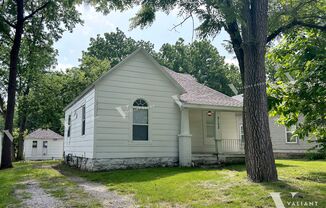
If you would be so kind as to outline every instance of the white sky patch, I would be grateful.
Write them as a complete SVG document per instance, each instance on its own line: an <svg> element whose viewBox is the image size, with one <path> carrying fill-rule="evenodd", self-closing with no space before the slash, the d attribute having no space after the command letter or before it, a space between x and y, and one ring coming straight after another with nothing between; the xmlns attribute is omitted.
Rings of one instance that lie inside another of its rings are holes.
<svg viewBox="0 0 326 208"><path fill-rule="evenodd" d="M57 71L66 71L66 69L74 67L72 64L62 63L58 63L55 67L56 68L53 70Z"/></svg>
<svg viewBox="0 0 326 208"><path fill-rule="evenodd" d="M229 64L233 64L234 65L239 66L238 63L237 59L235 58L225 58L224 62L225 60L225 63Z"/></svg>
<svg viewBox="0 0 326 208"><path fill-rule="evenodd" d="M157 12L156 19L152 25L142 30L138 28L130 30L130 18L134 17L140 7L134 7L123 12L117 11L113 11L107 15L98 12L92 7L84 4L77 7L78 11L82 14L80 18L84 21L83 25L77 25L72 32L65 32L60 40L56 42L54 47L58 50L59 54L57 58L58 64L55 68L58 70L61 68L66 68L79 65L78 61L82 55L82 51L86 51L89 46L90 38L96 38L97 34L101 34L102 38L104 33L115 32L117 27L125 33L127 37L130 37L137 40L151 41L155 46L155 50L158 50L165 43L174 44L179 38L183 38L187 44L192 41L193 24L191 18L175 30L171 30L172 27L180 22L184 19L178 15L178 9L173 9L168 15L162 12ZM228 53L222 44L224 41L229 39L229 35L225 31L221 31L221 33L211 42L218 50L221 55L226 57L225 62L237 65L237 61L232 59L233 55ZM195 29L198 25L198 19L194 18L195 24Z"/></svg>

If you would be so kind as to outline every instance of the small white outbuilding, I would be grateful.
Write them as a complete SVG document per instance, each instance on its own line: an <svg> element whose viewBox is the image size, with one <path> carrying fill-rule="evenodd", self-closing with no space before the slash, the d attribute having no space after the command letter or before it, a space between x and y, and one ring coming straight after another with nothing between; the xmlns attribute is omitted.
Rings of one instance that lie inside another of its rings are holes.
<svg viewBox="0 0 326 208"><path fill-rule="evenodd" d="M60 135L56 133L49 129L37 129L37 130L31 133L25 137L24 142L24 156L25 160L41 160L58 159L62 159L63 157L63 136Z"/></svg>

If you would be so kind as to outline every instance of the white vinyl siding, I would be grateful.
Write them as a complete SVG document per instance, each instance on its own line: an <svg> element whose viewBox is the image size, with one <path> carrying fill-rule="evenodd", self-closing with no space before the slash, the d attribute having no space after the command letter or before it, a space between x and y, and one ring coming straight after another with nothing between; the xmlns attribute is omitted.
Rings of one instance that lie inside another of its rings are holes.
<svg viewBox="0 0 326 208"><path fill-rule="evenodd" d="M96 98L97 104L96 108L94 157L99 158L119 158L142 157L178 157L178 149L177 136L180 132L180 110L173 100L172 96L180 93L168 78L142 53L138 53L110 74L102 79L96 86ZM133 102L139 98L144 99L148 105L148 141L132 141L133 113Z"/></svg>
<svg viewBox="0 0 326 208"><path fill-rule="evenodd" d="M68 123L68 118L71 114L70 134L70 138L67 135L68 128L65 128L64 141L64 150L66 155L69 154L76 156L92 158L93 157L94 137L94 119L95 111L94 113L95 101L95 89L92 89L82 97L75 103L65 111L65 126L69 126ZM85 133L83 136L83 120L85 125ZM85 115L84 120L83 117L83 105L85 108Z"/></svg>
<svg viewBox="0 0 326 208"><path fill-rule="evenodd" d="M305 140L299 139L298 139L296 143L287 143L286 140L286 127L280 124L276 123L276 118L274 117L269 119L270 128L271 136L273 147L274 152L303 152L314 146L314 144L310 143L309 144L306 137Z"/></svg>
<svg viewBox="0 0 326 208"><path fill-rule="evenodd" d="M47 140L41 139L25 139L24 142L24 156L25 160L41 160L58 159L62 159L63 155L63 139L45 139Z"/></svg>

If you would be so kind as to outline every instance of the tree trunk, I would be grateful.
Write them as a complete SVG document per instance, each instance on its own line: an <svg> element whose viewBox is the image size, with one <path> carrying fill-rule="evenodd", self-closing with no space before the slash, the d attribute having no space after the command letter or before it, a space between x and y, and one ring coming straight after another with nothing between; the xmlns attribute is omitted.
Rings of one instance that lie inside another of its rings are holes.
<svg viewBox="0 0 326 208"><path fill-rule="evenodd" d="M15 28L15 32L14 41L10 53L10 59L9 78L8 91L7 108L5 124L5 130L9 130L10 133L12 133L13 127L14 111L15 107L16 87L17 68L20 48L21 44L21 40L23 32L24 16L24 0L16 0L17 14L17 19ZM12 168L12 142L7 135L4 135L3 144L2 158L1 167L2 169L7 168Z"/></svg>
<svg viewBox="0 0 326 208"><path fill-rule="evenodd" d="M245 144L245 156L247 173L249 178L254 182L277 181L277 174L270 135L268 111L267 104L266 85L265 60L265 53L267 34L267 22L268 0L246 0L244 3L243 13L244 19L244 25L242 26L243 40L242 46L244 53L244 122L246 125L244 126Z"/></svg>
<svg viewBox="0 0 326 208"><path fill-rule="evenodd" d="M26 129L26 125L28 106L23 106L22 113L21 118L20 116L19 127L18 143L17 158L15 159L19 160L21 160L23 159L24 145L24 133ZM29 88L27 85L27 88L24 93L23 96L24 101L22 102L26 103L25 97L28 96L29 92Z"/></svg>

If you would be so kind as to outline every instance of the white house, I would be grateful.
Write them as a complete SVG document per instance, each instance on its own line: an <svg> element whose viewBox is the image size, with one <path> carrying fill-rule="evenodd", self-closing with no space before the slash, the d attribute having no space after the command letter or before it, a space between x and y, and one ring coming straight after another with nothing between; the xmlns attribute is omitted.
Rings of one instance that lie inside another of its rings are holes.
<svg viewBox="0 0 326 208"><path fill-rule="evenodd" d="M172 166L176 165L189 166L193 163L208 162L216 162L222 160L244 158L242 135L242 102L227 96L210 88L198 83L191 75L176 73L160 65L142 49L138 49L92 84L64 109L65 113L65 126L64 143L65 161L80 168L90 170L98 170L134 167L163 166ZM286 135L284 130L281 135Z"/></svg>
<svg viewBox="0 0 326 208"><path fill-rule="evenodd" d="M56 133L49 129L37 129L37 130L31 133L24 138L24 156L25 160L41 160L58 159L62 159L63 157L63 136L60 135Z"/></svg>
<svg viewBox="0 0 326 208"><path fill-rule="evenodd" d="M294 156L301 155L314 146L314 144L313 143L309 143L307 139L303 140L301 140L297 137L292 135L295 130L295 126L290 127L292 128L287 128L284 126L276 122L277 118L275 117L270 117L269 120L270 134L272 142L273 150L275 156L278 157L285 157L283 156L289 157ZM239 94L241 95L233 96L232 98L236 99L241 102L243 101L243 94ZM240 122L242 126L242 116L240 116Z"/></svg>

